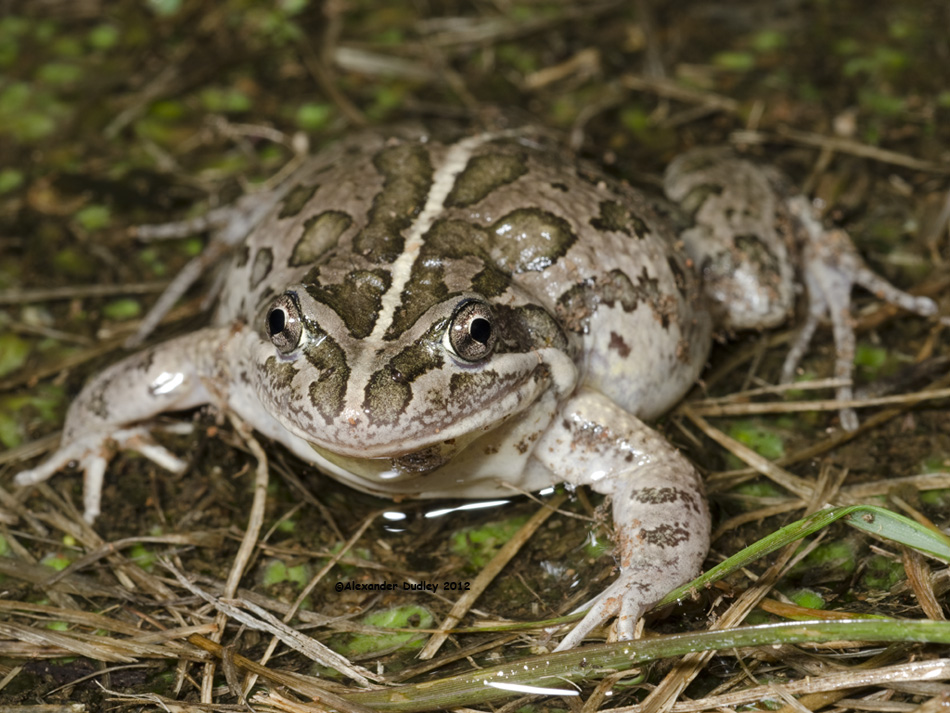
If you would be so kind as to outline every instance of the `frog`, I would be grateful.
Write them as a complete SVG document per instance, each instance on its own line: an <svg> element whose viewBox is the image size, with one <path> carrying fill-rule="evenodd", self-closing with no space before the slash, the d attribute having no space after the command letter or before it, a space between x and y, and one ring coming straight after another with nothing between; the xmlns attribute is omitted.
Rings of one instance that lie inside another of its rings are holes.
<svg viewBox="0 0 950 713"><path fill-rule="evenodd" d="M633 639L637 622L660 598L698 574L709 548L710 514L698 468L650 424L671 409L698 380L716 335L777 326L790 316L802 281L810 304L802 339L805 343L824 314L834 321L840 374L850 377L854 338L848 308L854 283L925 316L937 312L934 302L902 293L869 271L846 235L824 228L814 206L779 173L724 149L695 149L672 161L664 177L666 198L632 186L577 158L545 130L529 127L447 132L406 126L353 134L307 159L277 187L225 220L218 232L233 248L211 325L140 350L94 376L68 408L61 445L46 461L17 475L19 485L37 484L75 461L84 474L85 519L97 518L108 460L117 448L136 450L170 471L181 471L186 463L150 437L149 422L159 414L209 405L232 415L318 469L364 492L391 498L490 498L562 484L588 487L610 498L618 577L590 602L585 616L557 645L558 651L574 647L614 617L617 639ZM853 412L842 410L843 426L855 428Z"/></svg>

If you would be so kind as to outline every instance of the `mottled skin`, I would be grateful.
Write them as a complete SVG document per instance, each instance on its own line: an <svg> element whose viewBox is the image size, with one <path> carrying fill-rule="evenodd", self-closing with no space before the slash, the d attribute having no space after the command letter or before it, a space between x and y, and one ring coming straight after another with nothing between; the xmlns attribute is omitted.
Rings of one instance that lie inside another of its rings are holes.
<svg viewBox="0 0 950 713"><path fill-rule="evenodd" d="M788 256L795 252L793 220L763 174L744 161L725 174L740 187L737 199L705 177L718 161L679 164L681 195L694 222L679 241L671 229L670 208L567 158L542 134L529 129L442 141L405 128L390 135L360 133L310 160L292 176L270 213L253 226L235 255L212 327L150 348L102 372L77 398L68 413L61 449L47 462L18 476L21 483L41 481L74 458L87 471L86 515L95 518L110 441L136 448L174 470L178 459L149 442L137 424L161 412L212 403L233 412L307 461L369 493L416 497L487 497L564 482L589 485L612 498L621 573L559 648L575 646L597 625L617 614L619 636L632 637L634 622L650 605L698 572L708 546L709 518L699 477L690 463L643 422L661 414L681 397L700 373L711 343L714 316L723 325L775 324L787 315L793 294ZM755 202L732 233L703 208L711 196L727 206L715 209L734 219L733 202L745 195ZM747 258L738 245L753 246Z"/></svg>

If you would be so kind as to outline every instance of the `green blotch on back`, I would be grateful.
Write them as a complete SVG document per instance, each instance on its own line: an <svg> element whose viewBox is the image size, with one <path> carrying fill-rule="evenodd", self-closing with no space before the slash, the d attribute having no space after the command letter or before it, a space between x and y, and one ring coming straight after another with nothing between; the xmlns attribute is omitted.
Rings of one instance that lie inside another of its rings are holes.
<svg viewBox="0 0 950 713"><path fill-rule="evenodd" d="M536 208L515 209L501 218L488 229L491 237L491 253L500 268L508 270L513 274L536 271L544 271L565 254L576 241L577 237L566 220L546 211Z"/></svg>
<svg viewBox="0 0 950 713"><path fill-rule="evenodd" d="M463 207L477 203L491 193L505 185L512 183L527 172L527 162L523 155L488 154L473 157L458 177L446 201L447 207Z"/></svg>
<svg viewBox="0 0 950 713"><path fill-rule="evenodd" d="M345 212L329 210L305 220L303 234L295 245L289 262L291 266L296 267L313 263L329 249L337 243L340 237L352 224L352 218Z"/></svg>
<svg viewBox="0 0 950 713"><path fill-rule="evenodd" d="M651 233L645 221L630 210L630 208L617 201L602 201L599 206L600 212L598 216L590 219L591 226L598 230L623 233L629 237L642 239Z"/></svg>
<svg viewBox="0 0 950 713"><path fill-rule="evenodd" d="M425 205L431 187L433 170L426 149L418 144L406 143L384 149L373 158L374 165L384 178L383 188L376 196L369 214L369 221L365 228L355 237L353 246L356 253L375 263L392 263L402 253L405 241L402 232L409 227Z"/></svg>
<svg viewBox="0 0 950 713"><path fill-rule="evenodd" d="M390 286L391 276L387 270L354 270L346 275L343 283L331 285L322 285L316 280L307 286L307 292L316 300L328 306L338 314L354 338L365 338L371 334L378 318L383 295Z"/></svg>
<svg viewBox="0 0 950 713"><path fill-rule="evenodd" d="M281 219L296 216L312 198L319 188L319 184L297 186L284 198L281 209L277 216Z"/></svg>
<svg viewBox="0 0 950 713"><path fill-rule="evenodd" d="M589 278L570 287L557 299L556 312L560 321L566 329L583 335L589 331L591 319L602 304L608 307L619 305L626 312L632 312L644 300L656 299L655 279L651 280L645 273L639 278L637 286L623 271L616 269L595 278Z"/></svg>

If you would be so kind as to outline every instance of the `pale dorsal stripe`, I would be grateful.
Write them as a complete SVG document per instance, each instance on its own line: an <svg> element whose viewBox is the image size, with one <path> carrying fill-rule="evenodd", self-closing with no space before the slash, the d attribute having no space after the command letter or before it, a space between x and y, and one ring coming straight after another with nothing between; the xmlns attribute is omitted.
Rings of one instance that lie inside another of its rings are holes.
<svg viewBox="0 0 950 713"><path fill-rule="evenodd" d="M456 177L465 167L474 151L481 145L498 137L499 133L484 133L464 139L450 146L441 164L434 173L431 187L425 206L405 236L405 244L403 252L392 265L392 279L391 286L382 298L381 309L373 331L369 338L370 343L378 343L391 325L403 291L410 278L413 268L424 242L423 237L444 209L444 204L455 182Z"/></svg>

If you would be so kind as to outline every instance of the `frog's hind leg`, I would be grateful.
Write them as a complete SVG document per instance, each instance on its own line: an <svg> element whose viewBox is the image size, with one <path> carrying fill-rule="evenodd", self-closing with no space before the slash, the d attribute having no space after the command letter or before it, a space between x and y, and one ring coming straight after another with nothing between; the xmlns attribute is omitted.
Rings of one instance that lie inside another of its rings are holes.
<svg viewBox="0 0 950 713"><path fill-rule="evenodd" d="M819 214L807 197L795 192L789 180L773 169L761 167L732 153L728 148L697 148L672 161L663 179L668 197L679 204L689 219L679 235L694 261L701 269L706 293L713 303L720 327L731 329L768 328L783 323L795 304L791 267L797 265L809 301L806 321L788 354L782 370L782 382L789 383L821 319L830 319L836 348L835 376L844 383L837 388L836 398L843 402L851 401L855 338L850 296L855 285L862 285L881 299L923 316L933 316L938 310L933 300L904 293L867 268L845 231L824 229ZM858 428L858 418L850 406L840 409L841 426L849 431Z"/></svg>
<svg viewBox="0 0 950 713"><path fill-rule="evenodd" d="M139 226L132 231L136 238L142 241L148 241L185 238L203 232L211 232L211 238L203 251L187 263L175 276L146 315L135 334L126 340L125 347L132 349L140 346L177 302L205 272L219 264L249 233L284 194L276 191L272 193L256 193L244 196L234 205L215 209L203 216L178 222ZM215 300L223 285L223 281L219 275L205 301L206 308Z"/></svg>
<svg viewBox="0 0 950 713"><path fill-rule="evenodd" d="M884 301L925 317L933 316L938 310L936 303L929 298L914 296L899 290L867 267L847 233L839 229L825 230L811 205L805 196L794 196L787 203L802 230L801 268L808 301L808 317L786 357L781 373L782 383L790 383L820 320L825 317L831 320L836 354L834 374L836 378L845 382L836 389L836 400L846 402L853 400L852 380L856 343L851 307L851 294L855 285L864 287ZM841 426L846 430L855 430L859 424L855 410L848 407L840 409Z"/></svg>
<svg viewBox="0 0 950 713"><path fill-rule="evenodd" d="M197 256L188 262L169 284L143 320L136 333L126 341L126 348L139 347L174 305L205 272L220 263L294 187L299 176L306 175L309 170L305 164L301 169L299 159L291 162L289 170L276 177L271 187L244 195L231 205L214 209L202 216L181 221L160 224L142 225L133 229L132 233L140 241L179 239L205 232L212 234L207 247ZM205 301L206 307L213 302L223 285L223 280L219 277ZM297 156L302 158L307 151L302 145Z"/></svg>
<svg viewBox="0 0 950 713"><path fill-rule="evenodd" d="M664 175L664 189L668 197L680 207L683 224L678 233L687 252L701 272L704 293L709 300L719 328L730 330L760 329L777 326L786 320L794 304L794 237L788 212L772 184L773 176L725 147L702 147L687 152L671 162Z"/></svg>

